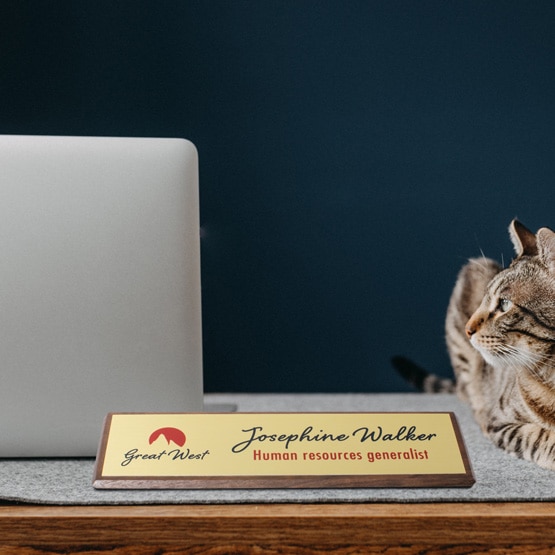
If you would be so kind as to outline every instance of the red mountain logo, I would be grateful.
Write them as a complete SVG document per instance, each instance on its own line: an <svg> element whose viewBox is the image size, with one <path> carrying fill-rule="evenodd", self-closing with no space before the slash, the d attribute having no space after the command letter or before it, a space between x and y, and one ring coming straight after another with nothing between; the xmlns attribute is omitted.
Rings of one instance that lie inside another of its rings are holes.
<svg viewBox="0 0 555 555"><path fill-rule="evenodd" d="M149 444L151 444L155 441L161 436L165 436L164 437L169 445L171 441L182 448L186 441L186 437L184 433L180 430L176 428L172 427L166 427L158 429L151 434L149 438Z"/></svg>

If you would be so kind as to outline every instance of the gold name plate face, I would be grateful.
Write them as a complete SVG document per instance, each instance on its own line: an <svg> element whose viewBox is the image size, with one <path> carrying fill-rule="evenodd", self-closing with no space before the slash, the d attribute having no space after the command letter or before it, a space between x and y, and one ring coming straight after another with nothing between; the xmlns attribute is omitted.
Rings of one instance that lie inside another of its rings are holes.
<svg viewBox="0 0 555 555"><path fill-rule="evenodd" d="M112 413L107 416L96 462L93 485L100 489L307 488L400 487L470 487L475 482L459 428L453 413L195 413L163 413L147 414Z"/></svg>

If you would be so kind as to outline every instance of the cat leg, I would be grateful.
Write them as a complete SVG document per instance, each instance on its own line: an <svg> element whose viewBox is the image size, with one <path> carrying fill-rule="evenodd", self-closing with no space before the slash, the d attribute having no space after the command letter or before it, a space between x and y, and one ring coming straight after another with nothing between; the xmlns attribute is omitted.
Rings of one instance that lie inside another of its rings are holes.
<svg viewBox="0 0 555 555"><path fill-rule="evenodd" d="M492 440L494 444L511 454L518 457L535 463L544 468L551 470L555 470L555 431L545 428L540 425L533 423L520 424L513 422L501 422L497 421L489 424L486 430L486 435Z"/></svg>
<svg viewBox="0 0 555 555"><path fill-rule="evenodd" d="M485 363L480 355L471 345L465 331L465 325L480 304L490 281L502 268L494 261L485 257L478 259L472 259L460 270L448 307L445 325L447 347L452 366L457 380L457 392L460 397L466 400L475 399L473 394L468 389L476 372L483 371Z"/></svg>

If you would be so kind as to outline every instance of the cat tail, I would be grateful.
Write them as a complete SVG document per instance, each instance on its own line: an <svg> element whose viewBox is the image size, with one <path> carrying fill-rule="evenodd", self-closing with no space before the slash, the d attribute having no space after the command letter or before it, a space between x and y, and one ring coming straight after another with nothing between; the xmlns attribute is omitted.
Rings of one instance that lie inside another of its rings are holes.
<svg viewBox="0 0 555 555"><path fill-rule="evenodd" d="M456 393L456 385L455 380L443 377L430 373L407 358L402 356L395 356L390 360L393 366L403 379L413 386L419 391L427 393Z"/></svg>

